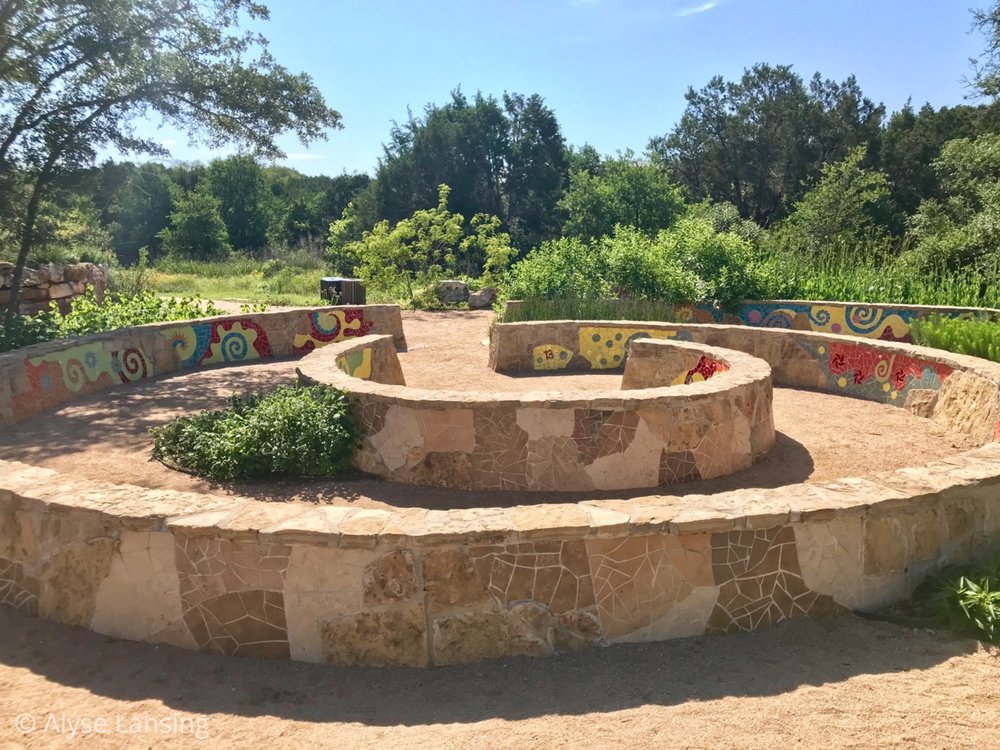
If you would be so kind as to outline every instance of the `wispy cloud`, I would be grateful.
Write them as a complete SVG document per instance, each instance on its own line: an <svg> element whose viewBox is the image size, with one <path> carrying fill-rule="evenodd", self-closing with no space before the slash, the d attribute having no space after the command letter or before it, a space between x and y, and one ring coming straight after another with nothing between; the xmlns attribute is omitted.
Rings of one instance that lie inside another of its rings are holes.
<svg viewBox="0 0 1000 750"><path fill-rule="evenodd" d="M681 17L686 17L702 13L711 10L719 5L719 0L709 0L700 5L690 7L681 9L676 12L676 16Z"/></svg>
<svg viewBox="0 0 1000 750"><path fill-rule="evenodd" d="M322 160L328 158L324 155L303 152L290 152L286 154L285 159L289 161L311 161Z"/></svg>

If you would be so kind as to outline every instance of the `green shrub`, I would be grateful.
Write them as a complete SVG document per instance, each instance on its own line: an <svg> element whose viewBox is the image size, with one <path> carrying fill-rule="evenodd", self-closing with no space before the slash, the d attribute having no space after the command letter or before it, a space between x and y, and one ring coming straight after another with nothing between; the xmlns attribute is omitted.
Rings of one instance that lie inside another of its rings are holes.
<svg viewBox="0 0 1000 750"><path fill-rule="evenodd" d="M576 238L563 238L543 243L510 269L505 288L505 299L601 298L609 294L604 279L606 272L606 261L596 244L590 244Z"/></svg>
<svg viewBox="0 0 1000 750"><path fill-rule="evenodd" d="M572 298L543 299L529 298L524 300L509 313L505 309L498 313L495 319L496 323L507 323L543 320L618 320L676 322L675 307L672 303L658 300L593 298L588 299Z"/></svg>
<svg viewBox="0 0 1000 750"><path fill-rule="evenodd" d="M698 277L691 269L685 267L681 258L675 253L671 241L673 234L665 231L653 239L634 228L618 226L614 234L601 240L599 246L606 263L606 275L613 294L620 298L633 298L664 301L669 303L689 301L698 298L702 286Z"/></svg>
<svg viewBox="0 0 1000 750"><path fill-rule="evenodd" d="M1000 324L991 320L979 318L970 319L958 318L949 318L936 315L928 318L914 320L911 324L910 332L914 342L923 345L1000 362Z"/></svg>
<svg viewBox="0 0 1000 750"><path fill-rule="evenodd" d="M133 296L109 294L103 305L99 304L91 288L83 295L72 300L70 311L64 316L53 302L49 311L33 316L18 316L10 327L0 325L0 352L54 339L85 335L150 323L186 320L225 314L211 302L204 302L196 298L160 298L148 289Z"/></svg>
<svg viewBox="0 0 1000 750"><path fill-rule="evenodd" d="M991 642L1000 642L1000 559L991 564L984 566L954 566L943 569L940 573L925 580L914 592L913 603L918 613L958 632L971 634Z"/></svg>
<svg viewBox="0 0 1000 750"><path fill-rule="evenodd" d="M49 314L34 316L15 316L11 324L6 326L0 318L0 352L4 352L57 338L58 332L53 317Z"/></svg>
<svg viewBox="0 0 1000 750"><path fill-rule="evenodd" d="M349 467L351 454L359 442L360 433L352 417L347 392L322 386L304 388L283 386L268 394L258 393L231 397L229 409L203 412L197 415L181 417L162 427L152 429L154 458L200 475L216 479L254 478L279 475L292 476L329 476L345 471Z"/></svg>
<svg viewBox="0 0 1000 750"><path fill-rule="evenodd" d="M204 302L196 298L160 298L150 291L144 291L134 296L110 295L103 304L98 304L92 290L88 290L86 294L73 300L70 311L64 316L59 314L55 304L49 314L52 318L58 338L83 335L150 323L185 320L225 314L211 302Z"/></svg>

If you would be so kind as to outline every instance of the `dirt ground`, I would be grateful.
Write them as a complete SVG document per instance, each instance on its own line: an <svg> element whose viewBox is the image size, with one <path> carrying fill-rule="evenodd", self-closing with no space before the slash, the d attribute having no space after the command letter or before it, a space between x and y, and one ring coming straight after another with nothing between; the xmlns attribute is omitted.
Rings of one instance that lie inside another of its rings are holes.
<svg viewBox="0 0 1000 750"><path fill-rule="evenodd" d="M113 748L192 746L294 748L308 746L346 748L575 748L652 747L689 748L994 748L1000 745L1000 653L967 641L847 616L825 621L795 621L760 633L616 646L566 657L524 659L433 669L344 669L318 665L233 658L115 640L86 631L30 619L0 607L0 748L100 747Z"/></svg>
<svg viewBox="0 0 1000 750"><path fill-rule="evenodd" d="M613 647L566 657L523 659L432 669L344 669L317 665L232 658L122 641L30 618L0 606L0 749L67 747L265 747L518 748L670 747L675 748L1000 748L1000 651L976 643L846 615L827 621L794 621L765 632ZM294 377L294 363L280 362L253 367L207 370L78 401L41 425L29 424L3 434L0 456L137 484L208 489L207 485L148 461L147 428L179 413L219 405L231 390L265 386ZM735 485L775 485L921 463L968 447L965 442L897 409L779 388L774 406L780 441L766 464L697 490ZM471 384L497 390L498 381L484 369L487 315L413 314L404 320L411 347L403 366L412 386ZM253 496L394 505L524 502L531 498L413 489L370 479L316 485L211 487ZM560 387L594 387L594 381L580 378ZM598 376L601 388L615 376Z"/></svg>
<svg viewBox="0 0 1000 750"><path fill-rule="evenodd" d="M295 382L295 361L280 361L248 366L201 370L80 398L47 419L36 419L0 434L0 457L53 468L63 472L149 487L223 493L269 500L299 500L369 507L435 507L503 506L530 503L630 496L626 493L547 493L473 492L411 487L369 478L258 483L252 482L213 483L171 470L151 459L149 429L181 414L221 407L231 393ZM932 422L912 416L901 409L842 397L781 388L775 390L776 445L766 460L751 469L711 481L673 486L670 494L711 493L742 487L770 487L849 476L860 476L904 466L921 465L974 446L964 435L946 432ZM488 370L486 339L491 313L405 313L403 322L410 350L400 357L408 386L495 391L620 389L621 374L534 375L506 376ZM631 496L651 494L645 490L633 492Z"/></svg>

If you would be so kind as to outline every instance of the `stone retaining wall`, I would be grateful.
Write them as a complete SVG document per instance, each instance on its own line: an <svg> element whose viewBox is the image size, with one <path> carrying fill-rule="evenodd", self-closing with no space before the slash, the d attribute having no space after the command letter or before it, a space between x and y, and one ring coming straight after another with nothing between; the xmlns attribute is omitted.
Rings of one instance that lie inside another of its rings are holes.
<svg viewBox="0 0 1000 750"><path fill-rule="evenodd" d="M81 395L183 369L303 354L333 342L374 333L390 334L396 347L406 347L398 305L373 305L356 307L303 308L284 311L244 314L140 326L87 336L44 343L0 354L0 425L13 425Z"/></svg>
<svg viewBox="0 0 1000 750"><path fill-rule="evenodd" d="M644 488L724 475L750 466L767 454L775 441L770 368L765 362L741 353L688 344L669 346L676 356L663 358L667 350L644 349L642 359L665 365L671 373L664 387L649 387L662 375L655 369L635 373L630 382L638 390L565 393L552 391L523 394L428 390L403 387L397 358L388 337L371 336L321 349L303 358L298 369L301 381L323 383L350 391L364 440L351 459L358 469L401 483L479 490L575 491Z"/></svg>
<svg viewBox="0 0 1000 750"><path fill-rule="evenodd" d="M54 264L42 265L35 269L25 268L18 308L23 315L49 310L51 301L55 301L63 312L67 312L73 298L83 295L88 287L92 287L99 303L103 301L108 278L107 266L88 263L79 263L62 266ZM13 282L14 264L0 261L0 309L5 308L9 301Z"/></svg>
<svg viewBox="0 0 1000 750"><path fill-rule="evenodd" d="M445 511L420 509L376 510L256 501L84 481L20 464L0 462L0 601L29 614L119 637L229 654L369 666L446 664L580 650L603 644L755 630L794 617L819 617L854 608L874 608L904 597L927 573L945 563L968 562L995 548L1000 534L1000 444L994 443L946 461L860 479L676 498L661 496L579 503Z"/></svg>
<svg viewBox="0 0 1000 750"><path fill-rule="evenodd" d="M932 418L948 428L968 433L981 443L995 439L1000 432L1000 365L980 359L897 342L853 340L840 336L800 331L754 328L741 326L592 321L549 321L497 325L491 339L490 366L497 371L515 371L539 365L539 352L557 351L563 368L575 370L607 369L621 366L626 354L622 343L639 338L679 340L740 351L764 360L771 366L775 385L816 389L907 408L918 415Z"/></svg>
<svg viewBox="0 0 1000 750"><path fill-rule="evenodd" d="M702 495L644 497L467 510L383 510L260 501L110 484L0 460L0 602L27 613L114 636L227 654L286 658L346 665L426 665L571 651L610 643L756 630L786 619L882 606L906 596L926 574L946 563L964 563L997 551L1000 534L1000 443L989 444L933 464L851 479ZM905 345L847 341L818 334L712 326L701 330L674 326L655 329L664 334L683 331L709 345L751 349L772 365L777 382L807 384L907 405L987 442L996 426L1000 364ZM550 332L522 327L494 339L494 361L533 364L533 346L548 340ZM560 339L571 362L579 356L579 329L565 329ZM210 338L203 358L210 359L222 342ZM189 360L198 343L177 355Z"/></svg>

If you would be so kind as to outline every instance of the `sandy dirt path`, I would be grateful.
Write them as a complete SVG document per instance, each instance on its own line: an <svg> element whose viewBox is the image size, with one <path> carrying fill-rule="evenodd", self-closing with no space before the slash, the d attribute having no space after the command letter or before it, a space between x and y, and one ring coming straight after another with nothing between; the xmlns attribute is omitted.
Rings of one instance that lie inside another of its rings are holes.
<svg viewBox="0 0 1000 750"><path fill-rule="evenodd" d="M614 647L567 657L525 659L434 669L343 669L318 665L238 659L115 640L78 629L32 620L0 607L0 748L266 747L275 750L310 746L338 748L618 748L925 748L990 750L1000 745L1000 655L969 641L843 616L827 621L795 621L766 632ZM103 719L109 733L71 738L67 723Z"/></svg>

